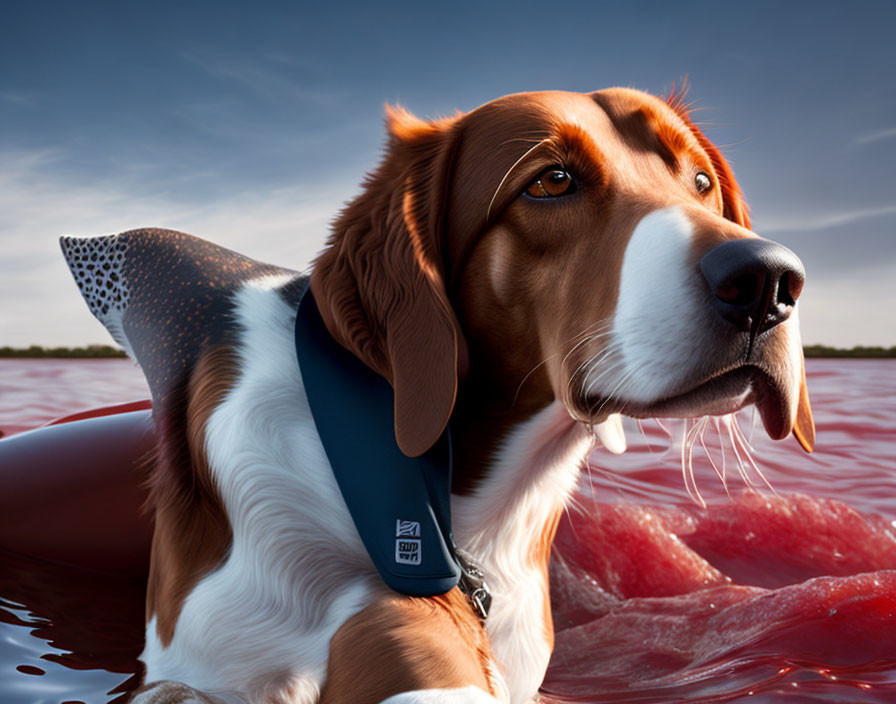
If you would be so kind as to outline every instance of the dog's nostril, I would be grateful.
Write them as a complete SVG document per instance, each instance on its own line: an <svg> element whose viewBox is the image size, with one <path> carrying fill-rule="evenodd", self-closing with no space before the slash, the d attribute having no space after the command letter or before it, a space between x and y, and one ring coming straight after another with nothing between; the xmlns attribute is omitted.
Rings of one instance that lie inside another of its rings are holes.
<svg viewBox="0 0 896 704"><path fill-rule="evenodd" d="M804 280L788 271L783 274L778 284L778 302L785 305L794 306L803 288Z"/></svg>
<svg viewBox="0 0 896 704"><path fill-rule="evenodd" d="M731 277L733 278L724 281L717 286L714 291L715 296L724 302L735 305L747 305L754 301L761 290L759 279L755 274L749 273Z"/></svg>
<svg viewBox="0 0 896 704"><path fill-rule="evenodd" d="M718 313L739 330L750 331L752 337L779 324L788 318L802 289L805 278L802 264L793 252L779 244L758 238L732 240L718 245L705 254L700 261L700 268L713 294L712 302Z"/></svg>

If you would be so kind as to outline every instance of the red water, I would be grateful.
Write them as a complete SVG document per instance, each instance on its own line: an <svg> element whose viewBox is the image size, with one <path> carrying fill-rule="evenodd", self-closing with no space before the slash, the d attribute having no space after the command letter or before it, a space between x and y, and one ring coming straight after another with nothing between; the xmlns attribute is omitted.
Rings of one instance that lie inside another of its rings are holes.
<svg viewBox="0 0 896 704"><path fill-rule="evenodd" d="M809 383L818 431L817 454L805 456L793 440L773 444L758 427L752 437L756 461L776 491L746 491L729 446L726 456L726 481L731 498L698 444L694 462L695 484L709 507L703 510L688 497L681 471L679 441L671 441L656 423L628 427L629 451L619 458L596 451L574 508L560 526L551 573L557 647L543 688L549 701L610 702L894 702L896 697L896 360L809 360ZM112 701L116 688L139 668L136 658L141 648L142 588L137 581L7 556L0 558L0 703ZM0 360L0 429L8 434L85 407L125 401L147 395L139 372L125 360L32 361ZM720 470L722 445L710 430L704 438ZM744 413L740 425L750 437L750 413ZM677 437L681 421L666 425Z"/></svg>

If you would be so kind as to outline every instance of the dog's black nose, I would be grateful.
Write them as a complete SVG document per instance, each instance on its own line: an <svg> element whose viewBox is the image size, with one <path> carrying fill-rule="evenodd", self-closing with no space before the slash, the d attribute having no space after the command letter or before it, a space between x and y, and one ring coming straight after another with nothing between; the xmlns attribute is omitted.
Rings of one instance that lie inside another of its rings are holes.
<svg viewBox="0 0 896 704"><path fill-rule="evenodd" d="M713 294L713 304L721 316L741 330L752 332L750 339L788 319L805 282L805 272L801 261L791 250L779 244L760 238L746 238L727 241L713 248L702 257L699 266Z"/></svg>

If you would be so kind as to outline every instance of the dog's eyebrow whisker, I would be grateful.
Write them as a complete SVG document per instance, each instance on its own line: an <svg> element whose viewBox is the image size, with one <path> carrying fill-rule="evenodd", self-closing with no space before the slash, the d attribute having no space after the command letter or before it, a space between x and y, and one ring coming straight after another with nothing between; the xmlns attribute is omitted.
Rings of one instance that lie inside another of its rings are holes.
<svg viewBox="0 0 896 704"><path fill-rule="evenodd" d="M507 139L501 142L499 146L505 146L513 143L520 142L530 144L536 143L540 141L544 141L544 138L536 137L529 138L521 137Z"/></svg>
<svg viewBox="0 0 896 704"><path fill-rule="evenodd" d="M486 216L486 222L489 222L491 210L495 200L500 192L507 179L516 167L534 151L543 144L551 142L551 138L545 138L531 147L511 165L499 183L488 205Z"/></svg>

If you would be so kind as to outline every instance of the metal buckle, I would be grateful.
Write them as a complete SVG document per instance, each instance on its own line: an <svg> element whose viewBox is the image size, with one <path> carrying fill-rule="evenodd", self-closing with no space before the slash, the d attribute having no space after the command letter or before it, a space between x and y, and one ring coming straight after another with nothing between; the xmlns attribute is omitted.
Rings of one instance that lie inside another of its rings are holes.
<svg viewBox="0 0 896 704"><path fill-rule="evenodd" d="M467 554L459 550L455 550L461 570L461 575L458 586L467 597L475 614L484 622L487 618L491 605L492 597L482 572L479 567L474 564Z"/></svg>

